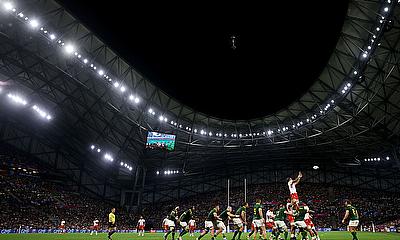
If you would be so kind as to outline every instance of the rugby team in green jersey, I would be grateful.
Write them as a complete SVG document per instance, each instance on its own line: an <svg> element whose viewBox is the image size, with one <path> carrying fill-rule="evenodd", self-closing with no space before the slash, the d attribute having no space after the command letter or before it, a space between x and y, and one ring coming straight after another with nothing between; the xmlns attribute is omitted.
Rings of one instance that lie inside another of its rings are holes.
<svg viewBox="0 0 400 240"><path fill-rule="evenodd" d="M300 202L297 193L295 185L299 183L302 175L299 171L299 175L293 180L289 177L288 182L290 193L290 197L286 204L281 204L275 208L272 206L268 209L264 219L264 208L261 199L257 199L253 207L253 218L251 224L251 231L247 238L248 239L253 236L254 240L256 240L258 232L262 240L267 240L267 229L271 229L270 240L288 240L289 232L286 222L290 223L290 239L293 240L297 239L296 230L298 230L297 234L301 235L301 239L308 239L309 234L312 240L318 240L320 239L312 220L312 214L314 213L304 202ZM232 240L240 240L243 233L248 225L246 213L249 207L249 203L245 202L234 212L230 206L220 212L220 208L219 204L215 204L209 212L204 223L204 228L201 234L196 240L200 240L209 233L211 234L211 240L215 240L218 235L222 234L223 239L226 240L226 224L230 219L233 223L234 229L234 234ZM164 236L164 240L166 240L171 233L173 240L175 237L175 231L177 224L182 229L179 235L179 240L188 232L188 222L193 221L196 216L195 211L195 206L188 209L178 216L179 206L172 210L168 216L166 225L168 226L167 231ZM349 219L348 229L351 233L354 240L358 240L356 231L359 224L359 215L357 209L352 205L350 201L345 201L345 208L346 212L342 221L343 225Z"/></svg>

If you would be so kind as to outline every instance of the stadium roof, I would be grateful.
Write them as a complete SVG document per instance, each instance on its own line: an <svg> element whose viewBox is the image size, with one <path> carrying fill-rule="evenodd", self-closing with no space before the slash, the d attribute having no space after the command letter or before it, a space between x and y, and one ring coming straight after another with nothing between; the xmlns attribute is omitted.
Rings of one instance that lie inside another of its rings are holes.
<svg viewBox="0 0 400 240"><path fill-rule="evenodd" d="M0 26L0 58L1 100L0 130L1 141L16 147L68 174L83 184L94 185L105 180L111 186L121 179L131 180L137 166L144 167L150 173L167 168L184 170L188 174L202 172L206 169L218 170L223 166L235 166L255 161L259 164L280 163L298 161L311 163L320 162L339 165L348 164L364 165L362 159L375 156L390 156L392 166L396 164L397 156L399 117L399 48L400 41L399 6L398 1L350 1L345 19L335 48L320 76L303 96L283 109L265 117L251 120L226 120L207 115L185 105L155 86L150 79L145 78L101 40L56 2L48 0L30 1L1 1ZM175 152L146 151L144 148L147 130L155 130L177 134L177 143ZM115 164L121 162L127 163L128 167ZM102 159L105 153L109 154L108 159ZM96 146L96 151L92 151L91 144Z"/></svg>

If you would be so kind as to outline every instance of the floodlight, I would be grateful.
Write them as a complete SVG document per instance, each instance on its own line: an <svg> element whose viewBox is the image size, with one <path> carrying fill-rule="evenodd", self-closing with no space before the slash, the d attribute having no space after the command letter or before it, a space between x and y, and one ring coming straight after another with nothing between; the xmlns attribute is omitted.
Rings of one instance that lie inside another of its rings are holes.
<svg viewBox="0 0 400 240"><path fill-rule="evenodd" d="M367 58L368 54L367 56L367 53L363 53L362 57L363 55L363 58Z"/></svg>
<svg viewBox="0 0 400 240"><path fill-rule="evenodd" d="M368 50L372 50L370 49L373 47L369 46L367 48Z"/></svg>
<svg viewBox="0 0 400 240"><path fill-rule="evenodd" d="M22 12L17 15L22 18L24 17L24 14Z"/></svg>
<svg viewBox="0 0 400 240"><path fill-rule="evenodd" d="M130 95L129 98L129 100L134 100L134 96L132 95Z"/></svg>
<svg viewBox="0 0 400 240"><path fill-rule="evenodd" d="M140 100L137 96L134 101L136 102L134 103L139 103L140 101Z"/></svg>
<svg viewBox="0 0 400 240"><path fill-rule="evenodd" d="M380 31L380 28L378 27L375 29L378 31Z"/></svg>
<svg viewBox="0 0 400 240"><path fill-rule="evenodd" d="M209 136L212 136L213 135L212 132L209 132Z"/></svg>
<svg viewBox="0 0 400 240"><path fill-rule="evenodd" d="M165 122L169 121L168 120L165 116L164 121Z"/></svg>
<svg viewBox="0 0 400 240"><path fill-rule="evenodd" d="M385 12L388 12L389 10L388 6L387 8L386 6L384 9Z"/></svg>
<svg viewBox="0 0 400 240"><path fill-rule="evenodd" d="M153 111L151 108L147 111L150 113L154 112Z"/></svg>
<svg viewBox="0 0 400 240"><path fill-rule="evenodd" d="M103 75L104 73L104 71L103 70L99 70L98 73L99 75Z"/></svg>
<svg viewBox="0 0 400 240"><path fill-rule="evenodd" d="M162 121L164 120L164 117L163 116L159 116L159 120Z"/></svg>
<svg viewBox="0 0 400 240"><path fill-rule="evenodd" d="M197 129L194 129L194 133L197 133Z"/></svg>
<svg viewBox="0 0 400 240"><path fill-rule="evenodd" d="M345 90L340 91L344 94L345 92Z"/></svg>
<svg viewBox="0 0 400 240"><path fill-rule="evenodd" d="M117 82L115 82L114 85L115 88L118 88L119 87L119 83Z"/></svg>
<svg viewBox="0 0 400 240"><path fill-rule="evenodd" d="M319 169L319 166L315 165L316 166L313 166L314 171L315 170Z"/></svg>
<svg viewBox="0 0 400 240"><path fill-rule="evenodd" d="M53 40L57 37L53 34L49 34L51 35L49 36L51 40Z"/></svg>
<svg viewBox="0 0 400 240"><path fill-rule="evenodd" d="M121 92L125 92L126 90L127 89L123 86L121 86L120 90Z"/></svg>
<svg viewBox="0 0 400 240"><path fill-rule="evenodd" d="M39 26L39 22L35 19L32 19L29 23L32 28L37 28Z"/></svg>
<svg viewBox="0 0 400 240"><path fill-rule="evenodd" d="M91 145L91 146L92 151L95 147L94 145Z"/></svg>
<svg viewBox="0 0 400 240"><path fill-rule="evenodd" d="M98 147L97 152L100 153L101 151L100 147L99 149Z"/></svg>
<svg viewBox="0 0 400 240"><path fill-rule="evenodd" d="M65 46L65 52L68 54L70 54L75 51L75 47L73 45L69 44Z"/></svg>
<svg viewBox="0 0 400 240"><path fill-rule="evenodd" d="M122 166L125 164L122 162L119 164Z"/></svg>
<svg viewBox="0 0 400 240"><path fill-rule="evenodd" d="M161 173L158 171L156 171L156 174L159 175Z"/></svg>
<svg viewBox="0 0 400 240"><path fill-rule="evenodd" d="M356 71L353 72L355 76L356 75L359 73Z"/></svg>
<svg viewBox="0 0 400 240"><path fill-rule="evenodd" d="M386 160L389 160L390 159L388 155L386 158Z"/></svg>
<svg viewBox="0 0 400 240"><path fill-rule="evenodd" d="M10 2L5 2L3 5L4 9L8 11L12 10L13 8L13 4Z"/></svg>
<svg viewBox="0 0 400 240"><path fill-rule="evenodd" d="M83 61L85 64L88 63L88 59L84 59Z"/></svg>

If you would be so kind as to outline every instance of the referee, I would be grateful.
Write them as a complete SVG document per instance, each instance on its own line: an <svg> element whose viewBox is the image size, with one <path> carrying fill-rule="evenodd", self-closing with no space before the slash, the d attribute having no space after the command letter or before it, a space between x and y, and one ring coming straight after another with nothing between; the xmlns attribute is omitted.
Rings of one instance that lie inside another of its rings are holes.
<svg viewBox="0 0 400 240"><path fill-rule="evenodd" d="M110 214L109 212L108 228L108 239L112 239L111 235L112 236L116 231L115 216L115 208L112 208Z"/></svg>

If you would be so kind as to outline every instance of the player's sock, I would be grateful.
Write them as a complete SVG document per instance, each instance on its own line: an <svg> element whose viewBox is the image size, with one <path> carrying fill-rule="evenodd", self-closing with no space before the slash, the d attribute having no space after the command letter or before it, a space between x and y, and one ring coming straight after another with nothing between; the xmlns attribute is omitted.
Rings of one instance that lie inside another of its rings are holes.
<svg viewBox="0 0 400 240"><path fill-rule="evenodd" d="M307 232L306 231L302 231L301 233L302 239L308 240L307 239Z"/></svg>
<svg viewBox="0 0 400 240"><path fill-rule="evenodd" d="M353 231L355 232L351 232L352 236L353 236L353 240L358 240L357 236L357 232Z"/></svg>
<svg viewBox="0 0 400 240"><path fill-rule="evenodd" d="M166 240L168 236L171 232L172 231L168 231L164 236L164 239Z"/></svg>
<svg viewBox="0 0 400 240"><path fill-rule="evenodd" d="M254 234L255 231L253 229L248 236L249 237L253 236L251 235Z"/></svg>
<svg viewBox="0 0 400 240"><path fill-rule="evenodd" d="M239 231L238 238L238 240L240 240L241 239L242 231Z"/></svg>
<svg viewBox="0 0 400 240"><path fill-rule="evenodd" d="M237 236L239 231L237 230L236 229L232 238L232 240L235 240L236 236ZM239 239L240 239L240 238L239 237Z"/></svg>
<svg viewBox="0 0 400 240"><path fill-rule="evenodd" d="M287 240L288 235L288 231L285 231L284 236L285 240Z"/></svg>
<svg viewBox="0 0 400 240"><path fill-rule="evenodd" d="M175 231L173 231L172 234L172 240L176 239L175 238Z"/></svg>
<svg viewBox="0 0 400 240"><path fill-rule="evenodd" d="M187 233L187 232L184 228L184 230L180 232L179 237L181 237Z"/></svg>

